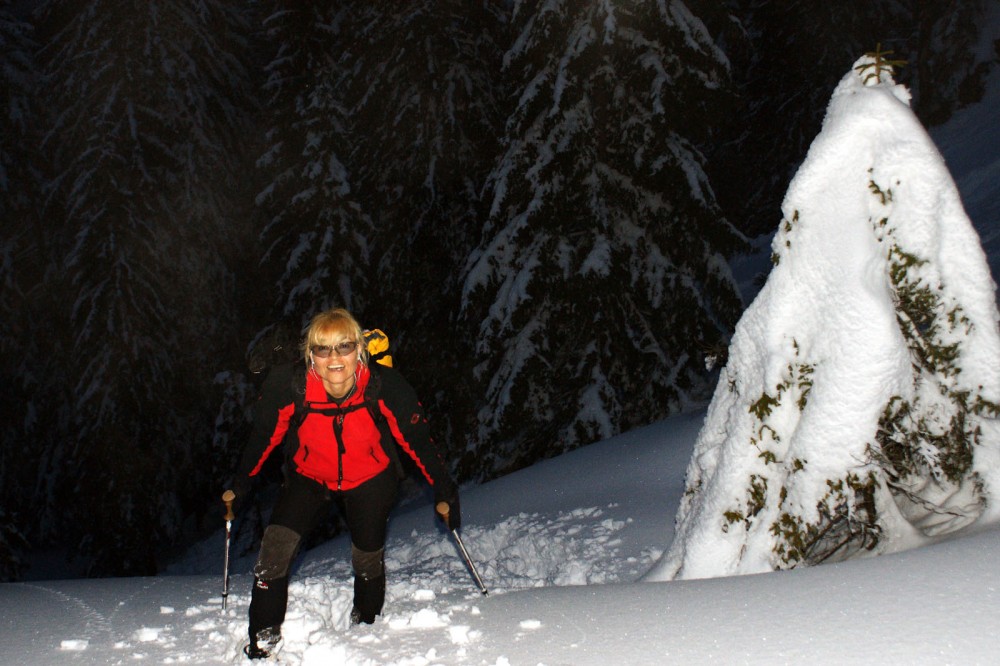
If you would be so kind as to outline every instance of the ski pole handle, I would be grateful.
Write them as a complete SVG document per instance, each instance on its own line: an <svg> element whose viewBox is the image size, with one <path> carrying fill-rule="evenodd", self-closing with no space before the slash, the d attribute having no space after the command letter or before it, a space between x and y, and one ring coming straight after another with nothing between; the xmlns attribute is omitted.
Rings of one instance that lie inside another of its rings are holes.
<svg viewBox="0 0 1000 666"><path fill-rule="evenodd" d="M444 519L447 524L450 511L450 507L448 503L444 501L436 503L435 509L438 514Z"/></svg>
<svg viewBox="0 0 1000 666"><path fill-rule="evenodd" d="M226 507L226 513L224 517L225 521L232 521L235 517L232 506L236 496L232 490L226 490L221 497Z"/></svg>

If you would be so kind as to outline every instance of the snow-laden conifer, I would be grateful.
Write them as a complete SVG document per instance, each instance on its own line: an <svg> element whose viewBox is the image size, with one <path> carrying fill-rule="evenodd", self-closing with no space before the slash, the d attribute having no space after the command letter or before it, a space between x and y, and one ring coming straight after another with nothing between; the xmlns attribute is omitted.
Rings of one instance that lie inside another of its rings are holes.
<svg viewBox="0 0 1000 666"><path fill-rule="evenodd" d="M346 303L365 326L384 328L392 339L396 355L438 423L446 426L464 411L453 403L473 398L474 393L462 388L471 336L457 335L453 325L461 287L460 270L479 237L478 204L500 131L496 101L501 52L495 41L502 18L498 3L453 2L355 2L328 9L281 6L265 23L279 48L268 70L269 105L278 112L268 136L271 145L259 164L273 178L259 199L269 216L264 264L285 266L279 282L284 318L308 317L321 307Z"/></svg>
<svg viewBox="0 0 1000 666"><path fill-rule="evenodd" d="M501 126L497 104L501 48L495 43L500 20L499 2L423 1L400 5L390 2L374 3L362 22L355 17L349 49L359 65L345 75L357 141L354 159L358 166L359 186L371 203L376 236L373 249L380 279L377 288L383 297L374 311L419 346L438 339L458 304L461 267L477 241L480 226L477 214L483 183L494 158ZM424 364L430 357L417 354L412 360Z"/></svg>
<svg viewBox="0 0 1000 666"><path fill-rule="evenodd" d="M270 111L263 153L256 163L263 177L263 188L255 200L265 216L262 263L267 273L277 274L275 316L298 329L319 309L339 305L354 307L362 304L367 287L371 223L351 184L349 123L340 82L342 61L341 28L342 14L325 3L276 3L264 24L272 50L265 86Z"/></svg>
<svg viewBox="0 0 1000 666"><path fill-rule="evenodd" d="M927 127L941 122L957 109L981 97L986 75L996 56L988 26L992 25L989 3L982 0L954 0L943 4L918 0L875 0L857 3L839 2L818 3L811 0L737 0L727 4L739 28L730 31L725 47L733 66L733 75L742 100L739 113L718 120L723 140L710 155L710 171L724 209L744 233L756 235L770 232L787 185L819 129L829 91L840 78L845 64L878 42L909 65L897 74L913 93L912 107Z"/></svg>
<svg viewBox="0 0 1000 666"><path fill-rule="evenodd" d="M488 179L484 230L479 247L466 263L463 318L477 337L477 376L485 385L471 462L482 474L513 468L678 411L701 396L706 351L719 345L738 317L741 304L724 259L742 244L738 235L721 215L703 169L699 144L708 138L706 119L726 107L727 61L684 2L605 2L575 3L552 0L538 4L516 3L513 14L514 37L503 64L512 100L501 155Z"/></svg>
<svg viewBox="0 0 1000 666"><path fill-rule="evenodd" d="M29 331L35 327L29 292L40 274L39 229L34 207L39 192L35 151L38 111L33 102L37 76L31 26L11 13L6 3L0 10L0 218L4 228L0 236L0 377L4 378L4 405L0 410L0 524L0 582L15 578L25 566L27 543L18 524L27 521L33 510L29 469L38 458L19 446L34 423L34 415L29 407L31 386L36 380L34 369L40 347Z"/></svg>
<svg viewBox="0 0 1000 666"><path fill-rule="evenodd" d="M52 267L45 285L60 313L45 325L59 334L48 355L47 378L37 397L53 431L45 437L47 468L40 471L39 491L47 496L39 523L62 538L71 535L81 555L92 558L93 573L153 573L157 547L178 533L185 510L178 499L206 468L196 463L210 426L200 414L222 349L231 347L226 325L232 326L232 280L225 260L245 243L245 213L232 204L240 190L235 167L246 74L230 40L242 34L238 12L213 0L193 4L174 0L146 3L91 0L49 5L44 24L52 37L44 47L47 72L45 104L54 111L55 121L44 145L56 168L47 215L50 236L58 241L61 266Z"/></svg>
<svg viewBox="0 0 1000 666"><path fill-rule="evenodd" d="M678 511L676 538L651 578L692 578L767 571L901 549L998 515L1000 440L1000 346L994 288L981 247L942 158L909 107L909 91L894 82L883 52L861 58L835 89L822 130L789 187L773 249L773 269L762 291L741 319L688 469L686 494Z"/></svg>

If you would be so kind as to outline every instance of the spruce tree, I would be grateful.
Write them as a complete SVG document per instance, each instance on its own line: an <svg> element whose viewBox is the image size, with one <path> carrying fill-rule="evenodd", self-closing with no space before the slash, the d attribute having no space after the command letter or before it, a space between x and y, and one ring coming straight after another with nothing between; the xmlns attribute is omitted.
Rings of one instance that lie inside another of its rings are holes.
<svg viewBox="0 0 1000 666"><path fill-rule="evenodd" d="M494 40L500 21L487 2L479 5L456 1L438 2L428 0L400 6L391 2L373 3L365 21L352 20L348 49L359 66L344 79L350 90L350 109L356 140L356 153L351 157L358 166L359 186L372 203L377 239L373 244L380 271L388 283L384 293L394 295L383 309L399 321L432 320L441 313L422 313L441 299L442 286L454 296L457 282L456 268L468 255L478 237L477 204L490 160L495 154L499 117L492 76L500 65L500 50Z"/></svg>
<svg viewBox="0 0 1000 666"><path fill-rule="evenodd" d="M892 79L893 63L881 49L859 60L835 89L822 130L789 188L773 247L774 266L766 284L740 322L688 469L686 492L678 511L676 537L652 578L696 578L783 569L905 549L995 518L1000 479L995 463L1000 447L1000 336L994 286L982 250L941 157L909 107L909 91Z"/></svg>
<svg viewBox="0 0 1000 666"><path fill-rule="evenodd" d="M246 242L245 215L229 198L239 193L237 140L243 126L239 110L246 107L246 72L236 53L244 30L239 13L218 2L131 3L112 0L49 4L45 15L47 80L45 104L56 112L46 144L54 163L49 220L61 265L51 267L44 286L51 301L61 303L60 320L49 323L56 332L38 409L55 416L44 442L49 467L39 473L47 480L45 524L53 526L43 537L69 539L74 550L88 560L90 574L154 573L157 549L177 536L185 514L202 508L197 496L206 488L200 456L209 438L213 408L208 404L213 373L225 356L234 322L229 259Z"/></svg>
<svg viewBox="0 0 1000 666"><path fill-rule="evenodd" d="M370 249L371 221L352 188L350 127L339 82L343 56L339 42L344 11L334 2L305 3L278 2L264 24L271 53L265 85L268 112L264 151L257 162L264 185L256 201L266 221L261 236L263 251L261 263L265 275L274 276L277 293L273 295L272 328L282 321L293 331L291 345L306 322L319 310L338 305L355 308L365 304Z"/></svg>
<svg viewBox="0 0 1000 666"><path fill-rule="evenodd" d="M724 258L742 247L741 237L721 215L705 173L700 146L711 138L705 119L723 113L729 100L727 64L699 21L683 3L588 3L548 2L537 6L515 5L512 18L514 36L503 65L511 103L501 154L487 180L485 226L479 246L466 265L462 323L476 334L476 374L486 387L466 466L485 476L501 473L682 410L704 396L706 352L720 345L737 319L741 303Z"/></svg>
<svg viewBox="0 0 1000 666"><path fill-rule="evenodd" d="M428 0L401 4L393 2L359 3L366 8L353 10L349 26L343 30L344 58L351 58L352 67L342 67L353 136L352 167L360 197L367 203L372 219L372 267L371 296L363 312L365 320L385 329L392 337L396 358L424 400L441 439L464 440L463 415L471 410L467 400L476 393L464 385L471 373L471 336L457 333L454 320L460 302L462 266L480 238L479 204L484 182L496 154L501 125L497 83L501 53L497 40L502 34L504 17L500 3Z"/></svg>
<svg viewBox="0 0 1000 666"><path fill-rule="evenodd" d="M339 83L345 62L341 40L344 20L351 11L341 3L328 1L308 3L283 0L263 3L261 29L263 58L261 137L250 145L257 152L255 177L254 218L258 235L254 248L256 261L247 271L254 276L255 293L244 295L257 309L246 337L246 359L218 377L222 392L212 446L222 482L229 482L252 424L252 410L264 377L277 365L297 360L304 327L315 313L334 306L361 307L368 301L371 219L355 193L349 159L352 150L349 121ZM237 527L244 534L259 534L263 526L256 494Z"/></svg>
<svg viewBox="0 0 1000 666"><path fill-rule="evenodd" d="M38 110L33 103L37 74L34 56L36 49L30 25L10 12L9 1L0 4L0 169L0 217L4 227L0 237L0 389L0 562L0 581L15 579L26 565L26 544L23 525L29 523L33 512L31 481L36 458L25 444L35 422L35 416L29 406L39 348L32 330L36 328L36 314L28 294L36 279L40 256L38 241L40 228L34 209L38 191L36 152Z"/></svg>

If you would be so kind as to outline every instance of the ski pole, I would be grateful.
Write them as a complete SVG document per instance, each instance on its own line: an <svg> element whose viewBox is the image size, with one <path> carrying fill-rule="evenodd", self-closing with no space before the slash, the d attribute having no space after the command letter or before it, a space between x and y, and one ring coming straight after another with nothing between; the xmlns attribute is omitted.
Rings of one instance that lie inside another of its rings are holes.
<svg viewBox="0 0 1000 666"><path fill-rule="evenodd" d="M224 517L226 525L224 565L223 587L222 598L222 610L225 611L227 607L229 576L229 564L231 533L231 528L232 522L235 517L232 507L233 502L235 498L235 493L231 490L227 490L222 494L222 499L226 507L226 513Z"/></svg>
<svg viewBox="0 0 1000 666"><path fill-rule="evenodd" d="M470 571L473 578L479 589L484 596L488 596L488 592L457 530L453 529L450 531L456 542L463 558ZM443 518L447 526L449 511L449 503L441 501L436 506L436 510Z"/></svg>

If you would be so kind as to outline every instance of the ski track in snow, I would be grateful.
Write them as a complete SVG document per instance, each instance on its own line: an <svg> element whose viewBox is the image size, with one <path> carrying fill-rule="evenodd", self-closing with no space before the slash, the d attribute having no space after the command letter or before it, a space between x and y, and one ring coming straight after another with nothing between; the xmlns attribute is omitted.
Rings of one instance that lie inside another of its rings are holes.
<svg viewBox="0 0 1000 666"><path fill-rule="evenodd" d="M183 641L178 641L178 632L171 631L171 623L166 619L175 609L167 607L160 607L160 612L164 619L163 626L138 626L133 611L134 606L142 606L147 597L161 595L161 587L169 586L170 578L143 578L141 587L130 595L110 600L114 605L112 611L100 611L98 606L108 607L109 601L104 595L91 599L86 597L94 593L94 588L85 581L77 581L81 590L80 595L68 594L64 583L61 590L43 584L25 583L22 589L39 592L41 597L55 597L59 599L59 607L64 608L68 617L79 616L81 621L66 623L82 626L81 630L62 638L57 646L53 646L60 655L58 663L72 662L76 663L87 662L86 651L91 648L111 646L115 651L121 651L123 657L132 660L144 659L150 654L145 648L153 647L155 652L176 650ZM38 661L17 663L52 663L47 656L40 656ZM217 605L217 611L222 609Z"/></svg>
<svg viewBox="0 0 1000 666"><path fill-rule="evenodd" d="M374 625L349 626L353 584L347 540L341 537L317 549L328 556L310 556L293 575L281 649L272 663L421 666L432 664L469 663L505 664L505 657L480 653L486 649L479 605L485 602L448 534L413 531L407 535L390 535L385 553L388 581L385 610ZM116 611L99 611L110 603L32 584L24 588L61 597L60 605L85 620L73 623L86 629L63 638L53 653L61 663L92 663L87 654L121 654L120 663L151 661L162 663L243 663L251 575L233 575L225 612L220 591L212 577L154 577L131 597L145 596L156 585L158 598L174 599L161 588L185 580L176 591L198 602L188 606L160 606L157 618L128 614L131 598L114 600ZM466 525L461 533L492 597L527 588L633 582L661 554L653 547L636 556L623 555L621 532L633 520L613 518L617 504L547 514L522 512L488 526ZM511 618L517 625L514 642L542 627L534 617Z"/></svg>
<svg viewBox="0 0 1000 666"><path fill-rule="evenodd" d="M57 597L63 604L67 604L81 611L85 617L84 624L86 635L91 637L95 635L111 636L113 631L112 621L83 600L52 588L36 584L25 584L28 588L38 590L45 594ZM61 641L61 649L68 650L84 650L94 638L69 638Z"/></svg>

